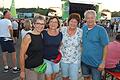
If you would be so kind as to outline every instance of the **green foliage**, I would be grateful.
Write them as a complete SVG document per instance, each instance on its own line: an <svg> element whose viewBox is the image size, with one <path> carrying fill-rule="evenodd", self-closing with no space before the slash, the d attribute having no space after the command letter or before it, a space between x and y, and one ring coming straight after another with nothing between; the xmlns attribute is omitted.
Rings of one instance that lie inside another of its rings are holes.
<svg viewBox="0 0 120 80"><path fill-rule="evenodd" d="M39 8L23 8L17 9L17 12L20 13L40 13L38 14L46 15L47 16L49 12L57 12L55 10L51 9L45 9L41 8L37 7Z"/></svg>
<svg viewBox="0 0 120 80"><path fill-rule="evenodd" d="M2 7L4 8L0 8L0 11L3 12L4 10L8 10L10 9L6 8Z"/></svg>
<svg viewBox="0 0 120 80"><path fill-rule="evenodd" d="M20 8L16 10L18 11L16 12L21 13L32 13L36 11L36 8Z"/></svg>
<svg viewBox="0 0 120 80"><path fill-rule="evenodd" d="M107 9L103 9L102 12L111 12L111 11Z"/></svg>
<svg viewBox="0 0 120 80"><path fill-rule="evenodd" d="M37 7L39 8L22 8L16 9L16 12L19 13L38 13L43 15L48 16L48 13L52 12L56 12L56 11L52 9L46 9L48 8L45 9L41 8ZM3 8L0 8L1 13L3 10ZM4 9L5 10L8 8Z"/></svg>
<svg viewBox="0 0 120 80"><path fill-rule="evenodd" d="M114 11L113 13L112 11L112 17L120 17L120 11L118 12Z"/></svg>
<svg viewBox="0 0 120 80"><path fill-rule="evenodd" d="M110 12L112 13L112 17L120 17L120 11L116 12L118 11L113 11L115 12ZM111 11L107 9L103 9L102 12L109 12Z"/></svg>

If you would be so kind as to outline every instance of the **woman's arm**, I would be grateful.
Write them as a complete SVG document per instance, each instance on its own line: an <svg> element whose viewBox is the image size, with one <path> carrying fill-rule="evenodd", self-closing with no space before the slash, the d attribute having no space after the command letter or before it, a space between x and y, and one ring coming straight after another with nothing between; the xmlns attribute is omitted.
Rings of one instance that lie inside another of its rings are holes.
<svg viewBox="0 0 120 80"><path fill-rule="evenodd" d="M20 65L21 71L24 71L24 68L25 56L27 50L30 42L31 42L31 38L30 35L26 35L23 39L21 44L20 53Z"/></svg>
<svg viewBox="0 0 120 80"><path fill-rule="evenodd" d="M23 39L21 44L20 53L20 65L21 73L24 73L25 69L24 71L25 67L25 55L29 45L31 41L31 38L29 34L27 34ZM24 75L22 75L19 76L23 78L23 76L25 77L25 73Z"/></svg>

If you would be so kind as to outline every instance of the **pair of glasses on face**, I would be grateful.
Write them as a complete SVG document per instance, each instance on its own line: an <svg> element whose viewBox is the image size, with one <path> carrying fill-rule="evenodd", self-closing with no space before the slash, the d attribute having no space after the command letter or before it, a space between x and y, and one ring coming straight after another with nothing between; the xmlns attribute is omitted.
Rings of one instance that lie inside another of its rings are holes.
<svg viewBox="0 0 120 80"><path fill-rule="evenodd" d="M34 23L37 25L45 25L45 23Z"/></svg>

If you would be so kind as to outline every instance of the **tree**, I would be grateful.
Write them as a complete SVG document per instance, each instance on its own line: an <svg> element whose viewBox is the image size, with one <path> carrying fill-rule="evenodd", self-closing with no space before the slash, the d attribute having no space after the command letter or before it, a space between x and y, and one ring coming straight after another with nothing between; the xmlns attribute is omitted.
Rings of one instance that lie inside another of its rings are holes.
<svg viewBox="0 0 120 80"><path fill-rule="evenodd" d="M112 17L120 17L120 10L119 12L115 11L113 12L112 13Z"/></svg>
<svg viewBox="0 0 120 80"><path fill-rule="evenodd" d="M36 12L46 16L48 16L48 13L53 12L57 12L55 10L48 8L49 9L45 8L47 9L39 8L39 6L36 10Z"/></svg>
<svg viewBox="0 0 120 80"><path fill-rule="evenodd" d="M10 11L13 18L17 18L16 10L15 5L15 1L13 0L12 1L10 8Z"/></svg>
<svg viewBox="0 0 120 80"><path fill-rule="evenodd" d="M103 9L102 12L111 12L111 11L107 9Z"/></svg>
<svg viewBox="0 0 120 80"><path fill-rule="evenodd" d="M39 8L21 8L17 9L17 12L20 13L37 13L47 16L49 12L56 12L56 11L52 9L46 9L48 8L45 9L41 8L37 7Z"/></svg>

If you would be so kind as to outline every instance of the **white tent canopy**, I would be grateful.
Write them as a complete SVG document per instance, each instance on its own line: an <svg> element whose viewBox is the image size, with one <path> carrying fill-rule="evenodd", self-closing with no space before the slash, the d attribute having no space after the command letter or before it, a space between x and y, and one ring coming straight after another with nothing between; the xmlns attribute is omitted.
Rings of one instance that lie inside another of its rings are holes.
<svg viewBox="0 0 120 80"><path fill-rule="evenodd" d="M68 0L72 3L77 3L90 4L94 4L95 5L99 3L97 2L93 2L89 0Z"/></svg>

